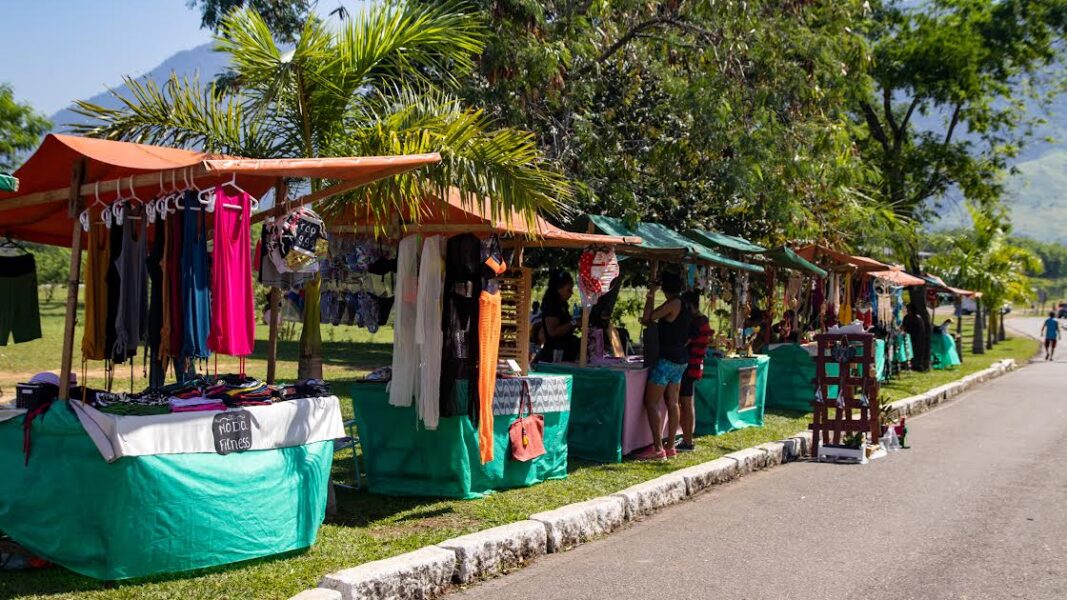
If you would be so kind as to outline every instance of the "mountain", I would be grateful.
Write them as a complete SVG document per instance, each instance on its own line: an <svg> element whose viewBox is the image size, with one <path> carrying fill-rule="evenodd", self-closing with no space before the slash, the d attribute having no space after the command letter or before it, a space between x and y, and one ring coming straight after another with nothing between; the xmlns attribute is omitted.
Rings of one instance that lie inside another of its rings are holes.
<svg viewBox="0 0 1067 600"><path fill-rule="evenodd" d="M137 77L149 78L161 83L166 81L172 73L182 77L199 77L201 81L207 82L213 79L228 66L227 56L212 50L212 44L208 43L175 54L147 73ZM55 126L54 131L58 133L68 131L70 125L90 121L73 112L72 107L59 111L50 117ZM110 108L117 108L122 104L106 91L87 99L91 102ZM130 91L124 83L113 89L123 96L128 96Z"/></svg>
<svg viewBox="0 0 1067 600"><path fill-rule="evenodd" d="M1054 242L1067 245L1067 146L1061 144L1035 159L1018 164L1020 174L1008 181L1012 222L1015 233L1046 242Z"/></svg>

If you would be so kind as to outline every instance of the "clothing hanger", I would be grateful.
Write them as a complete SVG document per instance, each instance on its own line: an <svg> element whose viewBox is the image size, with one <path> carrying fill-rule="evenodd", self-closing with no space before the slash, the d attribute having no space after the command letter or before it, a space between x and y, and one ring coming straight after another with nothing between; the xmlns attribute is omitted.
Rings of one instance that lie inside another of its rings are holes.
<svg viewBox="0 0 1067 600"><path fill-rule="evenodd" d="M259 201L251 194L250 194L238 185L236 181L236 173L233 173L230 181L224 183L224 185L228 185L240 192L249 196L251 205L250 210L255 213L259 208ZM226 204L226 208L234 208L241 209L241 207L237 205Z"/></svg>
<svg viewBox="0 0 1067 600"><path fill-rule="evenodd" d="M134 186L134 177L132 174L128 180L128 184L130 189L130 196L126 197L123 203L128 203L131 201L135 201L144 207L144 203L136 194ZM143 218L132 213L127 218L130 220L140 220Z"/></svg>
<svg viewBox="0 0 1067 600"><path fill-rule="evenodd" d="M24 254L30 254L24 247L17 243L12 240L10 233L6 233L2 242L0 242L0 250L9 250L13 249L19 251L20 251Z"/></svg>
<svg viewBox="0 0 1067 600"><path fill-rule="evenodd" d="M188 174L188 168L183 169L183 179L185 183L185 191L191 190L195 189L199 194L201 190L195 186L195 180L191 184ZM201 208L193 206L185 206L185 201L179 202L176 199L176 203L178 210L185 210L197 212L201 212Z"/></svg>
<svg viewBox="0 0 1067 600"><path fill-rule="evenodd" d="M214 212L216 199L216 190L214 185L204 189L198 188L195 182L195 178L193 178L193 187L197 189L198 194L197 196L200 204L206 207L207 212Z"/></svg>

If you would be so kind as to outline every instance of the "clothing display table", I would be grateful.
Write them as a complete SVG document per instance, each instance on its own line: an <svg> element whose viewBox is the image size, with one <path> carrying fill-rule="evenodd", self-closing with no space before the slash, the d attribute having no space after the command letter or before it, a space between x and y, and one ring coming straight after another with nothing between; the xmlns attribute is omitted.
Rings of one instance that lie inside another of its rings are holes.
<svg viewBox="0 0 1067 600"><path fill-rule="evenodd" d="M593 366L581 367L573 363L541 363L537 365L538 372L572 375L574 383L568 444L570 455L583 460L605 463L621 463L623 457L652 443L652 438L644 408L644 393L649 370L633 366ZM667 432L666 408L663 404L660 411L664 421L664 436Z"/></svg>
<svg viewBox="0 0 1067 600"><path fill-rule="evenodd" d="M741 358L709 358L705 360L704 377L694 386L694 397L696 417L695 435L718 435L739 429L762 426L767 390L769 357L764 354Z"/></svg>
<svg viewBox="0 0 1067 600"><path fill-rule="evenodd" d="M951 335L940 331L939 329L935 329L930 339L931 347L931 364L932 368L940 370L952 368L961 364L954 339Z"/></svg>
<svg viewBox="0 0 1067 600"><path fill-rule="evenodd" d="M313 544L324 517L334 449L333 438L344 435L335 397L292 400L270 406L188 415L120 416L98 414L104 421L80 419L71 402L58 402L31 423L29 463L23 451L23 418L14 418L0 423L0 529L34 554L81 574L103 580L115 580L205 568L306 548ZM228 424L210 448L186 452L178 447L145 447L153 439L166 446L168 418L183 424L174 426L185 433L177 438L196 447L213 429L225 420ZM87 431L90 426L109 423L115 426L114 431ZM109 463L101 451L121 448ZM285 427L266 435L266 425ZM215 452L216 442L224 453Z"/></svg>
<svg viewBox="0 0 1067 600"><path fill-rule="evenodd" d="M770 359L767 393L767 408L809 412L812 408L811 403L814 399L815 360L808 347L795 344L780 344L769 347L768 355ZM884 340L874 340L875 356L875 368L878 374L878 381L884 381L886 377L886 344ZM829 375L837 376L837 364L829 364L827 370ZM831 395L835 394L836 386L831 386L830 391Z"/></svg>
<svg viewBox="0 0 1067 600"><path fill-rule="evenodd" d="M457 382L457 402L460 416L442 417L436 430L425 430L418 421L415 406L399 407L389 405L385 382L362 382L352 385L352 396L369 491L388 495L444 497L468 499L481 497L496 490L529 486L546 480L566 478L568 455L567 432L571 413L572 387L571 377L534 374L527 378L534 412L544 416L544 444L547 454L528 462L517 462L510 457L508 430L518 414L522 380L518 378L502 378L497 380L493 406L494 459L483 465L480 460L477 431L466 415L467 381Z"/></svg>

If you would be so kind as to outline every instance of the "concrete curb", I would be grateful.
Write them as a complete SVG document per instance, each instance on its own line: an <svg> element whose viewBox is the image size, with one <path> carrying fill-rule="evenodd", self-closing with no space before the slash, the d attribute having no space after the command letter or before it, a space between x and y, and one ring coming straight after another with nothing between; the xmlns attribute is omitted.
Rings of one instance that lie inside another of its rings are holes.
<svg viewBox="0 0 1067 600"><path fill-rule="evenodd" d="M922 394L905 398L892 403L889 406L896 419L902 416L916 416L950 400L978 385L1000 376L1017 368L1017 362L1013 359L1005 359L983 370L967 376L955 382L943 385Z"/></svg>
<svg viewBox="0 0 1067 600"><path fill-rule="evenodd" d="M811 431L802 431L788 438L736 451L714 460L682 469L605 496L532 515L526 520L459 537L392 558L369 563L324 576L318 589L302 592L290 600L396 600L412 598L426 600L440 596L453 584L463 584L500 574L545 554L561 552L615 531L630 521L642 518L719 485L756 471L771 468L810 455L812 440ZM975 386L1000 376L1018 367L1013 359L1007 359L979 372L921 394L890 403L890 407L897 416L914 416L952 399Z"/></svg>

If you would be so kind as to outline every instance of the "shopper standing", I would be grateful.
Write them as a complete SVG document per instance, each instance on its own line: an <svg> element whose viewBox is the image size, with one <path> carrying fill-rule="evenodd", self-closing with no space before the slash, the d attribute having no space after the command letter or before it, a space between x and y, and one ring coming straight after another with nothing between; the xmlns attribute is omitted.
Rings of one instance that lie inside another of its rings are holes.
<svg viewBox="0 0 1067 600"><path fill-rule="evenodd" d="M667 300L654 310L645 314L642 322L646 327L656 323L660 352L658 360L649 373L645 394L644 406L652 435L652 445L637 456L638 460L658 460L676 456L675 437L679 424L679 393L683 375L688 365L689 356L687 347L691 313L681 298L682 280L674 273L665 273L662 278L662 289ZM661 401L666 403L668 420L668 433L665 445L663 438L663 424L659 409ZM647 295L653 299L658 286L651 284Z"/></svg>

